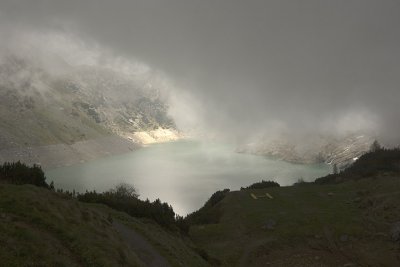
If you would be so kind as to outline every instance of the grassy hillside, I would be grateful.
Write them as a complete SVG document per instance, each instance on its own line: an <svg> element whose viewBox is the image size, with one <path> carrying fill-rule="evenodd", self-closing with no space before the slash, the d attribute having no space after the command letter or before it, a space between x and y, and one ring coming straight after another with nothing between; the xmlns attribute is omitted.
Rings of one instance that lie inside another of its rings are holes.
<svg viewBox="0 0 400 267"><path fill-rule="evenodd" d="M190 235L194 242L204 249L211 255L220 259L223 266L399 266L398 252L399 246L395 241L400 231L398 224L400 220L400 177L389 177L372 178L332 185L310 185L247 190L228 193L225 198L213 208L219 210L221 215L218 223L191 226ZM251 193L258 196L268 193L274 198L252 198Z"/></svg>
<svg viewBox="0 0 400 267"><path fill-rule="evenodd" d="M264 181L235 192L220 191L213 195L203 208L184 219L190 224L189 234L193 241L205 250L212 257L218 258L224 266L400 266L399 250L400 240L400 150L378 148L362 156L351 166L342 172L321 177L313 183L300 183L287 187L278 187L272 182Z"/></svg>
<svg viewBox="0 0 400 267"><path fill-rule="evenodd" d="M22 185L0 184L0 257L2 266L165 266L209 266L193 249L194 247L190 241L177 233L167 231L151 221L137 219L111 209L103 205L83 203L47 189L29 185Z"/></svg>
<svg viewBox="0 0 400 267"><path fill-rule="evenodd" d="M15 185L0 183L0 259L3 266L247 266L400 266L400 172L399 168L400 156L398 149L386 150L381 149L362 156L354 165L343 172L320 179L315 183L299 183L293 186L280 187L275 183L266 181L232 192L227 189L214 193L204 207L188 216L173 227L162 227L154 222L157 218L145 214L141 215L152 219L138 219L104 205L81 202L65 193L58 193L48 189L53 187L44 183L45 177L38 166L29 168L20 163L6 164L0 169L0 180L4 182L38 184L41 188L31 185ZM136 216L135 201L128 202L115 193L102 193L88 192L77 197L83 201L106 203ZM175 226L188 230L188 236L183 235ZM155 209L150 215L162 216L162 212ZM157 203L146 202L148 206L160 207Z"/></svg>

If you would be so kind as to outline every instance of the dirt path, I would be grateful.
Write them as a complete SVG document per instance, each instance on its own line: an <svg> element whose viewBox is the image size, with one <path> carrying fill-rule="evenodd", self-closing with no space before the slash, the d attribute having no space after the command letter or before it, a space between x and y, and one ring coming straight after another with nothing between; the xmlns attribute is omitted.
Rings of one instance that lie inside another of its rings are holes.
<svg viewBox="0 0 400 267"><path fill-rule="evenodd" d="M113 226L121 235L124 239L133 249L137 254L140 259L149 267L170 267L170 265L164 257L142 236L136 232L132 229L118 222L113 221Z"/></svg>

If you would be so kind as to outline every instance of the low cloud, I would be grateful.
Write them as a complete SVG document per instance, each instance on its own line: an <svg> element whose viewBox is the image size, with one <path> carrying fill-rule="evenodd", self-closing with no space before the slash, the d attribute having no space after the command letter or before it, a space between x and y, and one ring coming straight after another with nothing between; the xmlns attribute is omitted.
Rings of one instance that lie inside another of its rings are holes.
<svg viewBox="0 0 400 267"><path fill-rule="evenodd" d="M170 112L182 129L194 129L213 135L240 141L263 135L278 136L283 133L291 135L328 134L341 135L350 132L364 132L378 137L384 143L392 145L400 143L400 88L400 31L399 3L395 1L281 1L179 1L144 0L134 1L6 1L0 4L1 38L21 55L40 58L42 64L54 71L62 71L64 66L52 58L60 57L70 65L96 65L113 69L127 76L133 75L145 85L165 88L171 105Z"/></svg>

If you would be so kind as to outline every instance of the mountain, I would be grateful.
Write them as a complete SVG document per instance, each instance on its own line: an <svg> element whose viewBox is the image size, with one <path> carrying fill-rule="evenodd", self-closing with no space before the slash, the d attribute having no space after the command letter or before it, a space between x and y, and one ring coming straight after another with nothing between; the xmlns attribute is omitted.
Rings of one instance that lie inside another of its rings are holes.
<svg viewBox="0 0 400 267"><path fill-rule="evenodd" d="M282 160L294 163L310 164L319 163L336 164L340 169L344 169L351 164L362 155L370 150L371 146L375 139L369 135L361 134L349 134L341 137L338 137L326 135L310 136L303 139L296 139L290 138L284 135L278 138L272 139L261 139L255 142L239 146L236 152L244 153L248 153L276 158Z"/></svg>
<svg viewBox="0 0 400 267"><path fill-rule="evenodd" d="M0 61L0 114L2 118L0 122L0 158L10 159L17 158L17 154L26 154L27 147L32 155L37 157L37 162L47 165L44 151L63 151L80 142L78 149L85 150L85 154L73 149L71 153L81 160L85 160L96 157L96 153L117 152L112 150L103 152L101 147L127 147L131 150L141 144L164 141L175 140L180 137L173 120L168 114L167 96L163 89L154 86L150 77L134 76L119 72L111 68L92 65L72 66L60 59L51 68L39 62L9 54ZM66 157L62 155L54 154L54 157ZM99 140L92 144L91 140Z"/></svg>

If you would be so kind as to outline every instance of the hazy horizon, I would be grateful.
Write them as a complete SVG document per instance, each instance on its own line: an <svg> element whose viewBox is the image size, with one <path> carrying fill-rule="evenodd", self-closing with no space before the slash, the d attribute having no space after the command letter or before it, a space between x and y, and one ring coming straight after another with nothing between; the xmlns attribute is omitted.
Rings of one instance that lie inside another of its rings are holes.
<svg viewBox="0 0 400 267"><path fill-rule="evenodd" d="M208 134L236 140L245 140L264 135L279 135L283 133L299 136L314 134L328 134L338 135L350 132L357 132L375 135L386 145L399 145L400 63L400 3L396 1L223 1L138 0L134 1L41 1L1 1L0 6L0 35L2 40L0 55L3 58L12 53L29 59L57 75L68 69L86 66L105 67L142 81L149 86L155 86L165 93L170 105L169 112L182 130L196 129Z"/></svg>

